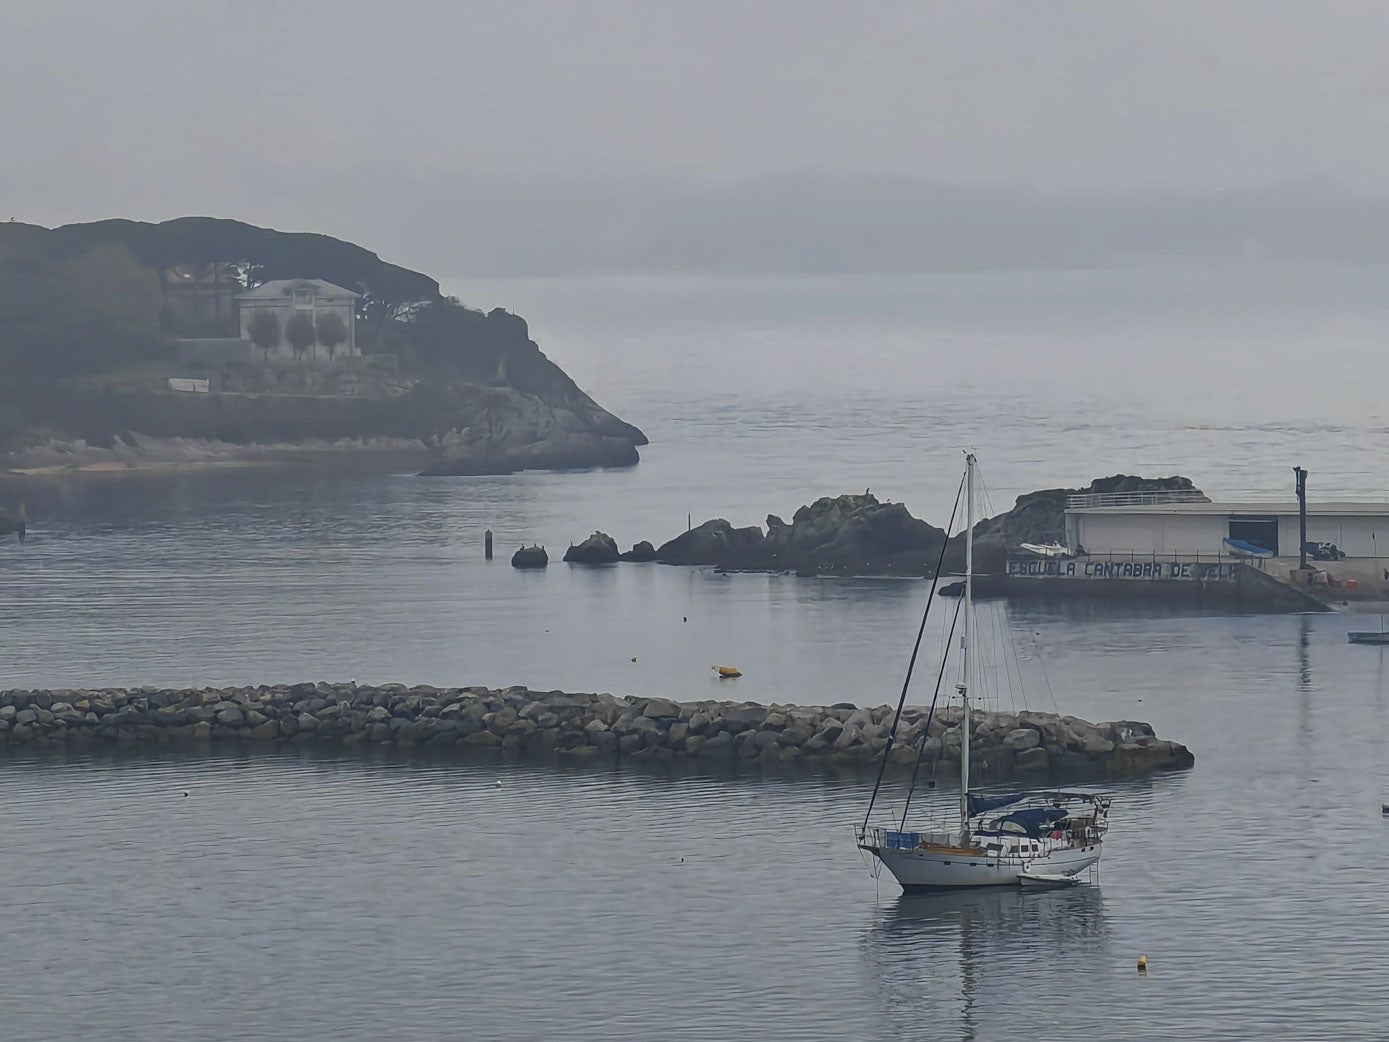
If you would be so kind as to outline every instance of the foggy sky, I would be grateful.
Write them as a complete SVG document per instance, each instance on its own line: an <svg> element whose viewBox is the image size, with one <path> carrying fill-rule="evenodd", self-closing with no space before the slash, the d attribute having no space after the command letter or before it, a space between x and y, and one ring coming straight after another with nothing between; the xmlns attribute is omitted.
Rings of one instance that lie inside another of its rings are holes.
<svg viewBox="0 0 1389 1042"><path fill-rule="evenodd" d="M441 273L635 269L854 270L959 264L1081 262L1170 250L1279 252L1289 240L1313 257L1350 238L1348 260L1378 253L1389 194L1389 4L1368 0L1317 3L1124 2L867 0L484 2L323 3L10 0L0 41L1 215L48 225L120 215L153 220L197 212L354 239L399 262Z"/></svg>

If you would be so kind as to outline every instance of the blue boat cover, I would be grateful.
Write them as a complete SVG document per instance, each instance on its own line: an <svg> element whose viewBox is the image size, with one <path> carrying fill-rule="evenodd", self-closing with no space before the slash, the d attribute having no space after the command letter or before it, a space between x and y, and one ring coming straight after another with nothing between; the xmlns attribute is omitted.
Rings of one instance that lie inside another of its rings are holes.
<svg viewBox="0 0 1389 1042"><path fill-rule="evenodd" d="M1067 817L1067 811L1058 808L1040 807L1016 811L993 820L980 832L988 832L1020 834L1035 838L1056 822Z"/></svg>
<svg viewBox="0 0 1389 1042"><path fill-rule="evenodd" d="M1015 803L1027 798L1034 794L1021 792L985 795L970 793L968 797L968 806L970 816L986 813L986 812Z"/></svg>

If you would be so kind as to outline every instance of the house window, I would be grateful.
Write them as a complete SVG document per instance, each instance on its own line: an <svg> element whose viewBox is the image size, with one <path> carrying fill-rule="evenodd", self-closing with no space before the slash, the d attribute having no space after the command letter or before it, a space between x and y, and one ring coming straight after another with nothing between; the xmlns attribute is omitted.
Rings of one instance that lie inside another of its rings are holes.
<svg viewBox="0 0 1389 1042"><path fill-rule="evenodd" d="M312 289L294 289L292 292L292 303L295 308L299 308L312 309L314 301L314 294Z"/></svg>

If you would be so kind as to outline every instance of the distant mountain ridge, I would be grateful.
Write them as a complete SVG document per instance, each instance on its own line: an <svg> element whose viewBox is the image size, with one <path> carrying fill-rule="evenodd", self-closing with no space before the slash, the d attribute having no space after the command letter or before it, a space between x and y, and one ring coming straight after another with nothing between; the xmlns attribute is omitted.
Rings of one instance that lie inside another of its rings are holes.
<svg viewBox="0 0 1389 1042"><path fill-rule="evenodd" d="M449 274L496 277L623 273L702 274L866 274L1067 268L1163 263L1264 260L1294 263L1389 264L1389 198L1356 192L1328 180L1297 180L1219 190L1167 189L1138 185L1126 190L1061 191L1030 188L1025 184L960 184L926 177L842 172L784 171L726 181L636 175L626 178L503 178L481 174L419 175L412 192L392 209L392 220L415 254L448 266ZM354 190L370 193L370 174L355 173ZM544 228L545 235L515 235L516 228Z"/></svg>

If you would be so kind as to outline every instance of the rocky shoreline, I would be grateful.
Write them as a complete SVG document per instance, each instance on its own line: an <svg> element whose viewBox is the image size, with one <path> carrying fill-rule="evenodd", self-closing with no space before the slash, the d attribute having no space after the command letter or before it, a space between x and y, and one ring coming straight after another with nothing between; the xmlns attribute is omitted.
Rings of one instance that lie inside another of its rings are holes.
<svg viewBox="0 0 1389 1042"><path fill-rule="evenodd" d="M708 700L683 704L662 698L508 689L305 683L236 688L0 691L0 744L9 746L182 745L310 746L424 748L457 754L506 754L568 761L742 764L775 771L809 767L877 769L893 717L891 707L861 708L845 703L827 707ZM1058 714L975 712L971 730L971 774L980 781L1113 779L1191 767L1195 758L1185 746L1158 738L1148 724L1131 721L1093 723ZM905 710L889 762L898 775L910 772L922 747L922 778L958 778L961 742L959 709L940 711L928 722L924 707Z"/></svg>
<svg viewBox="0 0 1389 1042"><path fill-rule="evenodd" d="M358 464L421 465L429 459L429 451L421 441L401 438L357 438L336 440L311 439L290 443L236 443L184 437L153 438L126 431L109 446L91 445L82 440L68 441L52 440L0 455L0 475L23 477L141 474L253 467L307 465L326 468L336 465L350 467Z"/></svg>
<svg viewBox="0 0 1389 1042"><path fill-rule="evenodd" d="M939 565L943 573L959 572L964 566L964 533L952 535L913 515L904 504L880 500L867 489L863 493L821 497L796 509L789 522L774 514L766 516L766 526L736 527L724 518L709 519L658 545L643 540L621 554L613 537L599 530L578 545L572 544L564 561L581 564L609 564L626 561L709 567L725 572L753 571L791 573L801 576L934 576ZM1001 573L1009 551L1024 542L1050 542L1065 538L1065 503L1070 495L1177 490L1200 494L1189 479L1182 477L1156 478L1116 475L1094 480L1084 489L1049 489L1020 496L1011 510L976 523L976 573Z"/></svg>

